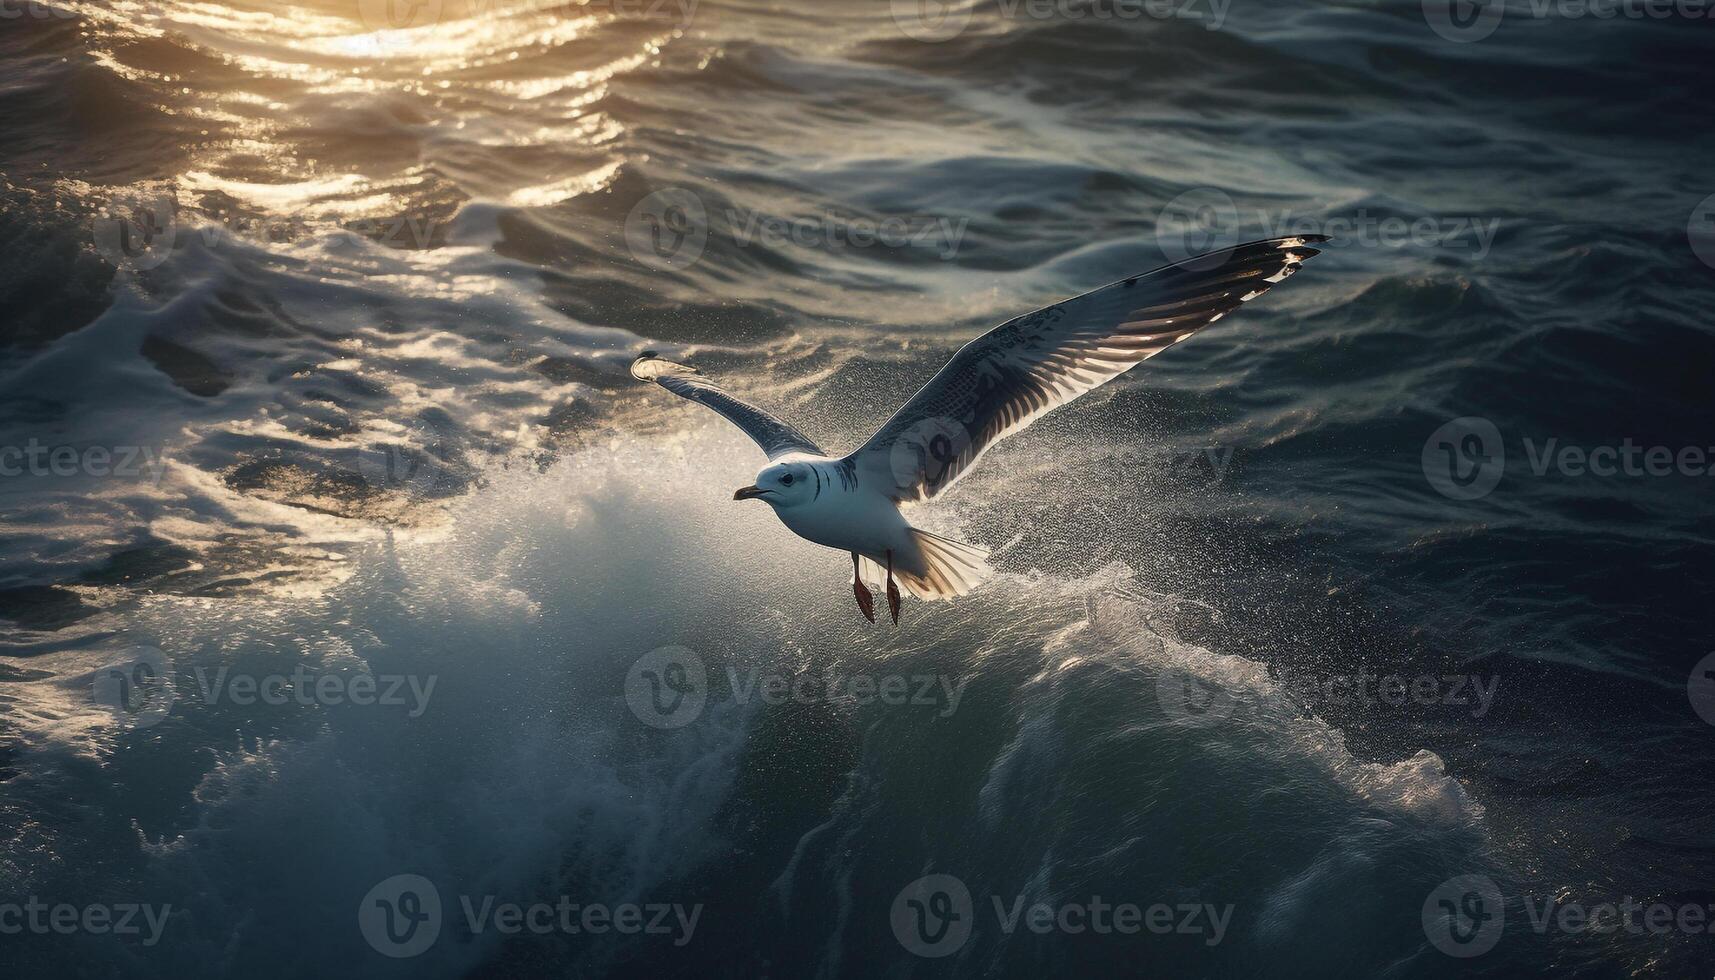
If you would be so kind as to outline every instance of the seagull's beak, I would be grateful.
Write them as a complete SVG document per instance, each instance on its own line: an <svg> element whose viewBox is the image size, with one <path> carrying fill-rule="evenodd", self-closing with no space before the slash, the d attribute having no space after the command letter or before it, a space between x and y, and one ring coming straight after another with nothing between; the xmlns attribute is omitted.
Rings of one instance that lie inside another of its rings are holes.
<svg viewBox="0 0 1715 980"><path fill-rule="evenodd" d="M753 485L751 486L743 487L735 491L733 496L733 500L742 500L758 498L768 492L770 492Z"/></svg>

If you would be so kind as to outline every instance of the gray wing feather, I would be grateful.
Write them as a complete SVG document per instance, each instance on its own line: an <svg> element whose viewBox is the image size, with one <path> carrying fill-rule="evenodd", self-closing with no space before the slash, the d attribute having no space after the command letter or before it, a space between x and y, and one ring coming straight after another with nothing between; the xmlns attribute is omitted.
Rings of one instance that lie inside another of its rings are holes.
<svg viewBox="0 0 1715 980"><path fill-rule="evenodd" d="M862 447L848 457L864 474L894 486L894 498L902 502L929 499L954 483L991 445L1049 411L1097 387L1206 326L1295 272L1305 260L1320 253L1308 245L1326 240L1326 236L1305 236L1254 242L1187 260L1115 283L1006 322L966 345Z"/></svg>
<svg viewBox="0 0 1715 980"><path fill-rule="evenodd" d="M771 461L785 455L796 453L825 454L815 443L792 426L762 409L727 392L686 365L664 359L650 351L646 351L631 364L631 375L640 380L654 382L672 393L710 408L734 424L760 446Z"/></svg>

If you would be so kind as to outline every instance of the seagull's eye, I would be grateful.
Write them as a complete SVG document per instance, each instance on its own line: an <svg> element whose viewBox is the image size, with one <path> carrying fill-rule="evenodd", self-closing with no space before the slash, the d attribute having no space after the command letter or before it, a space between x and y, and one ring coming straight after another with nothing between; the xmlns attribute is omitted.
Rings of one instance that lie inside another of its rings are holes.
<svg viewBox="0 0 1715 980"><path fill-rule="evenodd" d="M783 475L780 479L781 485L789 486L793 484L794 478L792 474L788 473Z"/></svg>

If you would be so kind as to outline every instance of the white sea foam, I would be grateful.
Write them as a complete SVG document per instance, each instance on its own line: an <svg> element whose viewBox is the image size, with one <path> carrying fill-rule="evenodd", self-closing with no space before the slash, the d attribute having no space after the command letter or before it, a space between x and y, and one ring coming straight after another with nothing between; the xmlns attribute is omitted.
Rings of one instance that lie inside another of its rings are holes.
<svg viewBox="0 0 1715 980"><path fill-rule="evenodd" d="M359 899L380 880L406 872L430 878L450 908L459 894L524 900L562 894L612 902L646 899L723 854L720 825L757 707L721 702L680 731L644 727L624 705L626 667L652 648L682 643L715 663L886 665L934 662L939 670L1023 671L998 726L975 812L989 832L1026 835L1027 814L1054 796L1061 768L1089 763L1092 739L1208 756L1206 787L1191 805L1235 805L1253 791L1243 760L1224 774L1212 745L1274 761L1282 790L1349 799L1353 810L1316 819L1353 820L1367 806L1419 821L1474 821L1480 812L1428 754L1390 766L1352 759L1335 729L1299 714L1272 685L1262 664L1186 646L1152 629L1146 602L1117 595L1134 577L1121 565L1078 580L1033 574L1004 574L961 607L912 607L900 632L869 627L850 609L842 558L793 538L766 510L732 503L728 488L750 480L751 453L740 436L716 428L590 447L544 472L517 465L488 472L486 485L449 506L447 523L352 550L347 577L318 595L154 599L131 617L132 637L161 647L181 671L229 664L282 670L297 657L327 670L434 676L434 697L418 718L382 706L334 705L267 711L205 704L185 682L168 717L144 733L102 729L98 711L35 729L42 740L93 745L112 772L143 765L127 747L153 739L160 778L215 751L182 823L161 811L135 820L148 862L139 887L179 910L163 952L144 964L162 973L266 959L304 975L369 961L379 975L455 975L494 953L496 939L442 940L422 958L397 963L370 956L354 923ZM1187 727L1150 698L1116 719L1093 713L1103 675L1148 692L1158 672L1182 672L1236 693L1238 708L1222 730ZM827 854L799 854L777 884L779 894L823 901ZM842 803L816 838L863 848L875 800ZM881 743L859 763L862 783L877 787L913 761ZM68 672L57 689L69 706L81 695L86 676ZM1198 816L1158 799L1149 806L1188 827ZM919 723L903 711L863 738ZM48 670L65 668L64 651L41 660Z"/></svg>

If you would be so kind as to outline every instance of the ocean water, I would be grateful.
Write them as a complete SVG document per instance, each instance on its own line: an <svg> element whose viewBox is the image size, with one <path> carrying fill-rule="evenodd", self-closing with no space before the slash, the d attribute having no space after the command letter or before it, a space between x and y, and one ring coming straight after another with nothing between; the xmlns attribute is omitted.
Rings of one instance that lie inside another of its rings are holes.
<svg viewBox="0 0 1715 980"><path fill-rule="evenodd" d="M1715 206L1706 92L1715 39L1697 8L1235 0L1159 3L384 0L14 0L0 8L0 923L3 977L669 976L1694 977L1713 971L1715 668L1707 605L1715 577ZM967 338L1017 313L1224 243L1311 231L1335 237L1289 284L1006 442L913 521L994 550L995 579L952 604L907 603L898 628L858 616L845 558L792 537L764 507L730 500L763 461L738 431L626 373L644 347L686 361L793 420L832 450L856 447Z"/></svg>

